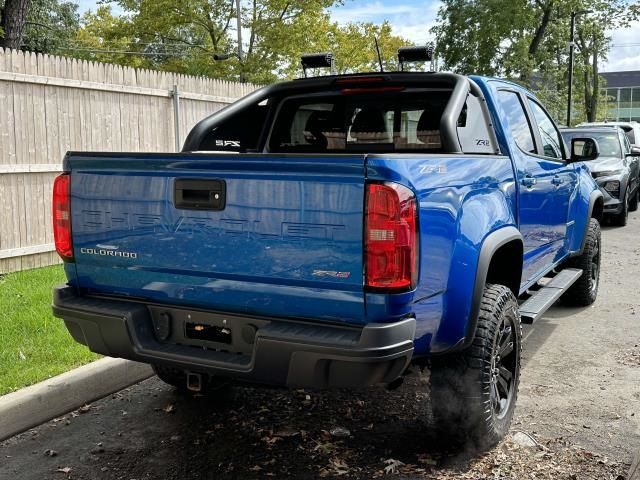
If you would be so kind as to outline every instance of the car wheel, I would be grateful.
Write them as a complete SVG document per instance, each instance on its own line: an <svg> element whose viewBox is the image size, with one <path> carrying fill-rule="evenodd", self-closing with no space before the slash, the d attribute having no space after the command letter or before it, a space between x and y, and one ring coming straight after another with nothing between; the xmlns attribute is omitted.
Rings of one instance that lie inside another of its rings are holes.
<svg viewBox="0 0 640 480"><path fill-rule="evenodd" d="M601 234L599 221L591 217L583 251L580 255L569 259L566 263L566 267L577 268L583 271L581 276L567 291L561 299L567 304L577 306L587 306L592 304L596 299L598 291L601 259Z"/></svg>
<svg viewBox="0 0 640 480"><path fill-rule="evenodd" d="M626 226L628 220L629 206L629 192L627 188L624 195L622 205L622 211L618 214L612 216L612 224L618 226Z"/></svg>
<svg viewBox="0 0 640 480"><path fill-rule="evenodd" d="M637 189L633 196L634 197L630 200L629 207L629 211L633 212L637 211L639 202L640 193L640 189Z"/></svg>
<svg viewBox="0 0 640 480"><path fill-rule="evenodd" d="M445 438L457 444L466 443L473 447L483 449L494 445L508 433L515 407L519 384L522 333L517 301L513 293L505 286L488 284L485 289L481 301L476 332L471 346L460 353L433 358L431 368L431 399L433 415L437 428Z"/></svg>

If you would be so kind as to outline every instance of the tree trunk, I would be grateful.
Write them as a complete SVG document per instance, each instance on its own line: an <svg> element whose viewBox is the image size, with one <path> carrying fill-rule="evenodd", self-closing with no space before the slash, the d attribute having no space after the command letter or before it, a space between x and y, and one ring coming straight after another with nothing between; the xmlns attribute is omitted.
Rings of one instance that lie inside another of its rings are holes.
<svg viewBox="0 0 640 480"><path fill-rule="evenodd" d="M537 52L544 36L546 32L546 29L549 23L552 12L552 8L554 3L555 2L551 1L544 7L543 14L540 25L536 29L534 36L530 44L528 53L530 57L534 57Z"/></svg>
<svg viewBox="0 0 640 480"><path fill-rule="evenodd" d="M593 84L592 86L591 105L588 111L588 122L596 122L598 104L599 94L599 90L598 59L598 44L596 35L594 35L593 42L592 74L592 80Z"/></svg>
<svg viewBox="0 0 640 480"><path fill-rule="evenodd" d="M584 88L584 101L585 113L588 120L590 115L589 110L590 112L590 102L591 94L590 89L591 83L588 68L584 68L583 78ZM584 62L584 65L588 65L588 62Z"/></svg>
<svg viewBox="0 0 640 480"><path fill-rule="evenodd" d="M598 67L597 63L598 59L598 42L597 37L594 33L593 41L589 49L591 53L583 54L584 78L584 103L586 118L588 122L596 122L599 94L599 84ZM586 42L582 43L586 46Z"/></svg>
<svg viewBox="0 0 640 480"><path fill-rule="evenodd" d="M545 6L542 12L543 14L540 24L536 29L529 46L528 53L529 64L526 71L522 71L520 75L520 80L527 83L531 74L530 65L535 65L535 56L545 35L549 22L550 22L554 1L550 0Z"/></svg>
<svg viewBox="0 0 640 480"><path fill-rule="evenodd" d="M0 41L0 47L18 49L22 46L23 34L27 18L27 13L32 0L6 0L2 12L2 17L0 22L0 26L4 31L5 36Z"/></svg>

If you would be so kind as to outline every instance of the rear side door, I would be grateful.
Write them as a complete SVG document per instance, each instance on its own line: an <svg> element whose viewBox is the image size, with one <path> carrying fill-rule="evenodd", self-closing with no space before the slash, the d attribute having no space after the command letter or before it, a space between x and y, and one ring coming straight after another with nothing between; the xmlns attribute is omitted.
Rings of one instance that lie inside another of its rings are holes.
<svg viewBox="0 0 640 480"><path fill-rule="evenodd" d="M548 140L546 154L537 122L528 105L529 99L519 91L507 88L498 90L498 98L508 123L513 145L511 151L516 169L515 174L518 185L518 220L524 243L524 259L522 283L530 282L540 272L552 264L562 248L566 234L566 224L568 216L569 191L571 187L570 175L563 157L563 144L559 134L555 145Z"/></svg>

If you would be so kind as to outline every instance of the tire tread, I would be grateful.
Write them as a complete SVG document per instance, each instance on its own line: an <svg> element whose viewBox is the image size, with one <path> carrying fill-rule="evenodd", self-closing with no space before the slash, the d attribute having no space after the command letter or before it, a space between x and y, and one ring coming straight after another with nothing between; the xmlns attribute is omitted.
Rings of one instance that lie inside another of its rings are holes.
<svg viewBox="0 0 640 480"><path fill-rule="evenodd" d="M582 269L583 275L571 286L563 296L562 299L566 304L576 306L589 306L594 302L597 296L597 289L593 292L591 286L591 260L595 246L598 244L602 253L600 225L596 218L591 218L587 231L585 243L583 251L580 255L569 259L566 263L566 267Z"/></svg>
<svg viewBox="0 0 640 480"><path fill-rule="evenodd" d="M435 358L432 364L431 380L432 406L436 427L444 434L447 439L455 443L471 441L477 447L486 448L500 441L508 431L517 398L518 390L519 372L511 405L504 421L497 423L491 412L489 389L490 385L487 381L487 370L490 370L494 335L500 325L505 309L513 309L516 316L517 361L519 370L522 331L515 296L507 287L488 283L481 299L475 336L470 346L462 352L442 358Z"/></svg>

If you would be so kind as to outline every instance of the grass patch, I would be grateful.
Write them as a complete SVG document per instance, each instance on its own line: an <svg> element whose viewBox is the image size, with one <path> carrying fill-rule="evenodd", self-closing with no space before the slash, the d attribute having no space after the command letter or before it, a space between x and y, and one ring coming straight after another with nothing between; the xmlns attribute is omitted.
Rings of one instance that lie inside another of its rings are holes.
<svg viewBox="0 0 640 480"><path fill-rule="evenodd" d="M51 310L52 289L55 285L66 282L62 266L53 266L0 276L0 395L2 395L59 374L100 357L89 351L86 347L76 343L67 331L62 320L53 317Z"/></svg>

